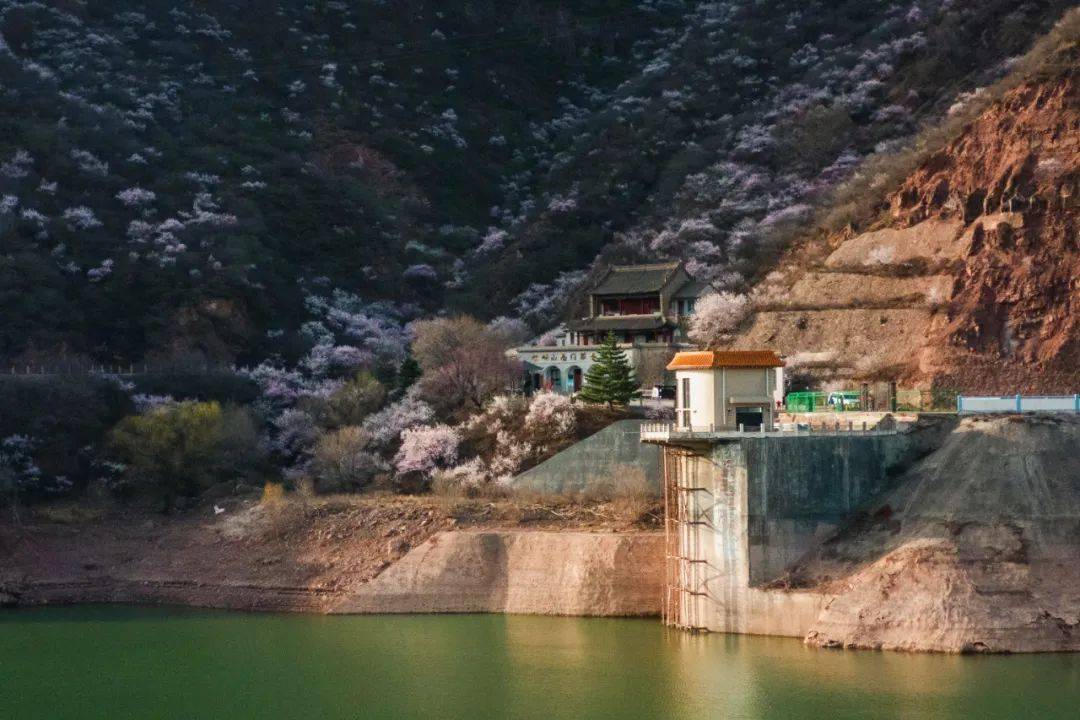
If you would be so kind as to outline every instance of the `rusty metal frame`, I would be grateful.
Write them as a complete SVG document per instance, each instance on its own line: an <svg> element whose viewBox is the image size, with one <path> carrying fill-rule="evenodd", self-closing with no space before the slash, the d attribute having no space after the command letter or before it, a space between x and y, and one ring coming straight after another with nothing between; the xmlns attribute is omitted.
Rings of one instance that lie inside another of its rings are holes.
<svg viewBox="0 0 1080 720"><path fill-rule="evenodd" d="M684 610L692 615L696 603L686 603L686 597L703 594L698 587L696 565L703 561L695 560L690 553L690 549L682 546L687 526L702 524L706 522L697 517L691 517L691 496L698 492L709 492L706 488L691 487L684 483L683 466L689 458L701 458L699 454L686 448L665 444L662 457L663 467L663 491L665 515L665 573L662 608L662 621L668 626L694 630L703 630L696 618L683 617Z"/></svg>

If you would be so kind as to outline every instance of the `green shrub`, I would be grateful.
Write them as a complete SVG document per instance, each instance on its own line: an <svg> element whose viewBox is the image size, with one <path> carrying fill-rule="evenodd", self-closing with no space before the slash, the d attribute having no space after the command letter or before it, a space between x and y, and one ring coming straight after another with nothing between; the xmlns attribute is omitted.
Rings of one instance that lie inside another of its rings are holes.
<svg viewBox="0 0 1080 720"><path fill-rule="evenodd" d="M328 399L325 411L325 424L329 427L334 428L351 425L358 425L368 416L381 408L386 398L386 389L370 372L360 372L351 380L346 383Z"/></svg>
<svg viewBox="0 0 1080 720"><path fill-rule="evenodd" d="M322 436L317 443L311 465L311 469L317 481L317 489L321 492L338 492L361 489L371 484L379 473L386 471L386 466L370 448L371 439L369 434L360 427L346 426Z"/></svg>
<svg viewBox="0 0 1080 720"><path fill-rule="evenodd" d="M215 483L246 475L258 468L261 452L253 422L247 410L233 406L222 407L218 402L189 402L162 405L143 414L126 417L109 434L109 449L127 466L126 473L136 491L145 491L160 500L163 511L170 511L179 497L194 497Z"/></svg>

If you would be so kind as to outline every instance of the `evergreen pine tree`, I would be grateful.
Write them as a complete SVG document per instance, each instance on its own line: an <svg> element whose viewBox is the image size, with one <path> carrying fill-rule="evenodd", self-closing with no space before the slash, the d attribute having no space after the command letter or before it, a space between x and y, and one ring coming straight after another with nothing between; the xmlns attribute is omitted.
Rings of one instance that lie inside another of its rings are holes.
<svg viewBox="0 0 1080 720"><path fill-rule="evenodd" d="M586 373L584 386L577 397L586 402L624 405L640 395L637 382L625 353L617 346L617 338L614 333L609 333L598 350L593 364Z"/></svg>
<svg viewBox="0 0 1080 720"><path fill-rule="evenodd" d="M402 393L409 389L422 375L422 371L418 363L412 355L408 355L404 360L398 370L397 377L397 390Z"/></svg>

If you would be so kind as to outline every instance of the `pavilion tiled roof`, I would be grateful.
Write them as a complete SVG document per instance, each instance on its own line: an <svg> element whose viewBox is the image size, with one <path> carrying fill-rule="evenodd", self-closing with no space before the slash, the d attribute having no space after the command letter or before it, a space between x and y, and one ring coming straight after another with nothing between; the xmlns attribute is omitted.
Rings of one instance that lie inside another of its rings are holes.
<svg viewBox="0 0 1080 720"><path fill-rule="evenodd" d="M612 267L591 292L597 295L626 295L655 293L660 291L669 281L672 275L679 267L679 262L669 263Z"/></svg>
<svg viewBox="0 0 1080 720"><path fill-rule="evenodd" d="M667 367L668 370L675 370L725 368L757 368L784 367L784 362L773 350L712 350L710 351L690 351L677 353Z"/></svg>
<svg viewBox="0 0 1080 720"><path fill-rule="evenodd" d="M672 298L696 298L708 292L712 289L708 283L703 281L692 279L672 294Z"/></svg>

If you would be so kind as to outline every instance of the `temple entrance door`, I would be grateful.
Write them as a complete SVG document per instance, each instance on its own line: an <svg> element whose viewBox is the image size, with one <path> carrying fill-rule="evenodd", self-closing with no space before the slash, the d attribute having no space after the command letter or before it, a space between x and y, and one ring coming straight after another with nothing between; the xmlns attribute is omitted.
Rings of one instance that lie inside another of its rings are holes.
<svg viewBox="0 0 1080 720"><path fill-rule="evenodd" d="M569 369L568 374L569 372L572 393L580 391L583 383L583 374L581 368L576 366Z"/></svg>

